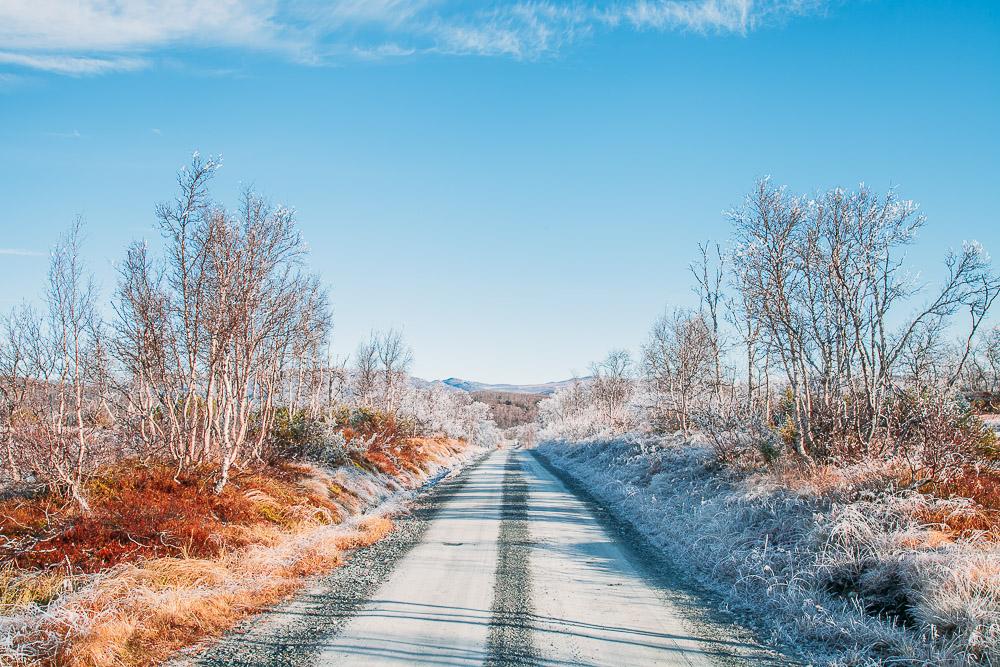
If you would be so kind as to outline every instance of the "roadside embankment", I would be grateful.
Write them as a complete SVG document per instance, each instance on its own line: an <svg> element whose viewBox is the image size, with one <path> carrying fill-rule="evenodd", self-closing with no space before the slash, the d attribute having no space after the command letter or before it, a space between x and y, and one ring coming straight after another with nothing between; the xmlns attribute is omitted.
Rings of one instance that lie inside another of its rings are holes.
<svg viewBox="0 0 1000 667"><path fill-rule="evenodd" d="M293 594L313 575L327 573L342 564L346 553L380 540L393 530L391 515L417 489L482 452L462 441L444 438L412 438L389 461L356 454L335 468L287 462L264 465L237 473L221 494L213 494L211 482L194 471L178 477L175 470L128 461L98 472L88 484L89 509L86 513L44 495L6 498L0 504L0 664L119 665L156 665L178 648L225 631L246 616Z"/></svg>

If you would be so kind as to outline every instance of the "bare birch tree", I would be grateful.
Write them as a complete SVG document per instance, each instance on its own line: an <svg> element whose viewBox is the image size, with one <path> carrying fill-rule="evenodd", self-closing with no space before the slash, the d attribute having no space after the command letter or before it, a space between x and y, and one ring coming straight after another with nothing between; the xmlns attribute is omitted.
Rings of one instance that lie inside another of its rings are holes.
<svg viewBox="0 0 1000 667"><path fill-rule="evenodd" d="M297 403L303 380L317 365L318 351L324 349L331 325L327 298L317 278L304 269L305 248L290 209L274 206L250 190L244 192L237 213L231 214L208 198L207 184L218 163L195 156L191 165L180 173L178 198L157 208L158 223L166 244L166 255L160 264L149 259L145 246L132 245L122 265L116 302L119 359L127 369L132 388L132 418L147 446L166 452L181 468L209 460L218 466L217 491L226 485L233 465L263 456L274 421L275 412L289 378L294 378L292 408Z"/></svg>
<svg viewBox="0 0 1000 667"><path fill-rule="evenodd" d="M905 354L915 350L915 340L935 327L940 327L964 307L972 313L971 338L995 299L998 282L980 245L971 243L945 257L946 278L943 285L913 313L904 317L902 310L921 296L923 289L904 270L904 251L925 221L912 202L900 200L892 190L882 197L863 187L854 193L833 189L812 200L792 196L764 180L731 217L736 231L735 274L744 302L756 305L746 316L754 318L764 345L773 352L794 398L795 450L806 459L814 453L827 453L832 444L844 455L879 454L887 443L882 431Z"/></svg>
<svg viewBox="0 0 1000 667"><path fill-rule="evenodd" d="M407 373L412 360L412 352L406 344L400 331L395 329L389 329L376 338L376 351L381 370L383 400L382 405L386 413L395 414L399 404L403 387L407 380Z"/></svg>
<svg viewBox="0 0 1000 667"><path fill-rule="evenodd" d="M592 378L590 390L592 397L605 420L614 428L622 428L627 422L627 411L634 388L633 365L631 356L625 349L611 350L602 362L596 363L591 367Z"/></svg>
<svg viewBox="0 0 1000 667"><path fill-rule="evenodd" d="M678 428L687 432L692 426L691 418L695 408L705 408L698 401L713 393L715 382L715 349L712 342L713 336L710 326L701 314L693 314L680 309L662 316L653 325L648 341L643 347L643 371L654 400L652 408L654 423L663 428Z"/></svg>
<svg viewBox="0 0 1000 667"><path fill-rule="evenodd" d="M724 274L726 262L720 246L706 242L698 244L699 258L689 268L695 279L696 285L695 292L699 299L699 308L710 335L707 342L711 346L713 373L713 389L717 405L721 407L723 400L724 383L723 378L723 358L724 354L721 325L724 318L722 310L725 306L723 290Z"/></svg>
<svg viewBox="0 0 1000 667"><path fill-rule="evenodd" d="M370 408L374 407L378 388L379 377L378 372L378 339L374 331L368 339L359 344L354 356L352 375L352 390L356 401L359 406Z"/></svg>

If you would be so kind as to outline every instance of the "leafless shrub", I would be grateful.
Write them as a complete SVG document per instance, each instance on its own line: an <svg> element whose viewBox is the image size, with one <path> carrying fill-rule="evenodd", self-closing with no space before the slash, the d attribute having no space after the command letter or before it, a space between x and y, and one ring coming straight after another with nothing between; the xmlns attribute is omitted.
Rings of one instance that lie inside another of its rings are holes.
<svg viewBox="0 0 1000 667"><path fill-rule="evenodd" d="M720 462L739 468L754 469L777 460L785 453L785 444L776 430L767 422L759 411L744 404L737 403L728 410L722 411L711 409L701 411L693 415L692 422L707 439Z"/></svg>
<svg viewBox="0 0 1000 667"><path fill-rule="evenodd" d="M660 429L677 429L688 431L692 425L691 417L696 410L705 406L698 403L714 394L717 362L715 337L708 322L699 314L676 310L659 318L653 326L648 341L643 348L643 367L645 378L652 391L651 419Z"/></svg>
<svg viewBox="0 0 1000 667"><path fill-rule="evenodd" d="M634 389L633 368L631 357L627 351L618 349L610 352L602 362L594 364L591 369L592 375L590 390L592 398L604 418L613 428L620 429L628 423L628 407Z"/></svg>
<svg viewBox="0 0 1000 667"><path fill-rule="evenodd" d="M916 489L932 483L945 483L962 475L969 465L979 461L983 444L991 441L991 435L981 421L970 415L954 392L928 390L921 394L902 393L894 400L889 414L887 428L895 445L892 455L905 461L910 471L911 486Z"/></svg>

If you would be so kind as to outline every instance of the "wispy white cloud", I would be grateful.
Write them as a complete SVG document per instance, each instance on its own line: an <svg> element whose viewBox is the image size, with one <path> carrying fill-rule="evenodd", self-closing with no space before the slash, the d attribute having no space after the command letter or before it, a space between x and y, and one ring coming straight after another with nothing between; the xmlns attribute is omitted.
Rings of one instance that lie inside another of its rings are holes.
<svg viewBox="0 0 1000 667"><path fill-rule="evenodd" d="M151 0L130 0L126 2L110 2L106 0L78 0L72 3L61 0L6 0L0 7L0 42L9 50L31 50L105 52L117 52L161 46L174 43L203 41L207 43L243 45L252 40L270 37L278 26L271 21L278 9L278 3L266 0L222 0L215 2L204 2L200 0L177 0L166 2Z"/></svg>
<svg viewBox="0 0 1000 667"><path fill-rule="evenodd" d="M351 53L358 58L365 60L378 60L411 56L419 52L416 48L406 47L393 43L383 43L371 47L359 46L352 47Z"/></svg>
<svg viewBox="0 0 1000 667"><path fill-rule="evenodd" d="M45 135L49 137L63 139L80 139L84 136L77 130L75 129L70 132L46 132Z"/></svg>
<svg viewBox="0 0 1000 667"><path fill-rule="evenodd" d="M638 0L622 11L622 17L637 28L665 29L680 28L702 33L734 33L745 34L760 27L819 10L826 4L821 0L704 0L697 2L686 2L679 0Z"/></svg>
<svg viewBox="0 0 1000 667"><path fill-rule="evenodd" d="M745 32L751 26L751 11L753 7L751 0L720 1L716 0L696 3L666 1L639 0L624 11L623 16L635 26L659 29L670 26L682 26L693 30L702 31L712 30L730 32Z"/></svg>
<svg viewBox="0 0 1000 667"><path fill-rule="evenodd" d="M119 71L130 71L144 68L148 63L144 59L132 57L89 57L66 55L42 55L26 53L0 52L0 64L16 65L21 67L75 76L91 75Z"/></svg>
<svg viewBox="0 0 1000 667"><path fill-rule="evenodd" d="M386 58L426 53L496 56L529 59L560 51L569 44L615 30L688 31L706 34L747 34L758 28L821 8L826 0L537 0L470 2L460 0L228 0L219 2L131 0L125 3L102 0L8 0L0 5L0 63L76 76L142 69L159 53L171 47L223 47L277 54L301 63L320 64L347 57Z"/></svg>
<svg viewBox="0 0 1000 667"><path fill-rule="evenodd" d="M0 91L7 89L13 89L24 81L24 77L12 73L0 72Z"/></svg>
<svg viewBox="0 0 1000 667"><path fill-rule="evenodd" d="M43 252L15 248L0 248L0 256L9 256L32 257L43 257L47 254Z"/></svg>

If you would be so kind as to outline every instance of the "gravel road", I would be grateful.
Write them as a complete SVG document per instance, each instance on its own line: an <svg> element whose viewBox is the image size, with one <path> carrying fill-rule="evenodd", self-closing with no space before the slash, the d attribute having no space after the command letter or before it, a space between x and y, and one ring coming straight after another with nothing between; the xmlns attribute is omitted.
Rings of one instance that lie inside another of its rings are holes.
<svg viewBox="0 0 1000 667"><path fill-rule="evenodd" d="M397 529L383 541L354 552L347 564L319 581L293 600L254 617L198 655L188 655L173 662L174 667L199 665L487 665L494 667L521 665L665 665L790 664L714 613L711 600L692 593L638 538L532 454L518 450L500 450L417 498L411 513L396 519Z"/></svg>

